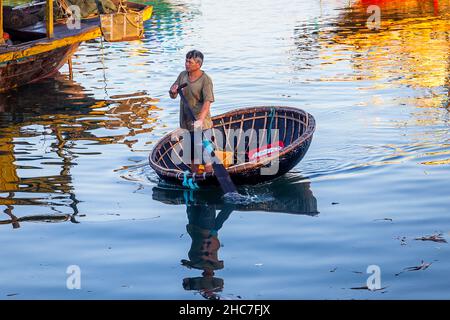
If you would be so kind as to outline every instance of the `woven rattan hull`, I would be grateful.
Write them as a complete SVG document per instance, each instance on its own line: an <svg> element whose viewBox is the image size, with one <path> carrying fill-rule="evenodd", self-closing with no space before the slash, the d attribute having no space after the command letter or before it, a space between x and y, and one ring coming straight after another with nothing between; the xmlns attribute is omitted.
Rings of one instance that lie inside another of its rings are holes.
<svg viewBox="0 0 450 320"><path fill-rule="evenodd" d="M246 157L247 161L239 162L227 168L231 178L235 184L255 184L276 178L286 173L296 166L305 155L310 145L315 128L315 121L312 115L300 109L289 107L251 107L237 110L213 117L213 127L224 134L227 143L231 140L229 132L241 129L236 132L243 132L247 129L252 128L259 132L267 132L267 128L277 129L279 133L279 141L283 142L284 147L276 155L264 157L255 161L251 161ZM200 185L214 185L218 183L213 173L196 174L186 173L191 168L183 163L177 165L171 160L170 153L179 147L180 141L173 138L177 136L181 129L177 129L163 137L155 146L149 158L150 165L162 180L176 184L182 184L185 177L192 178ZM273 161L278 161L277 170L271 174L261 174L261 169L273 165ZM235 160L240 156L235 147ZM248 154L249 148L246 143L245 149ZM242 139L237 135L236 140Z"/></svg>

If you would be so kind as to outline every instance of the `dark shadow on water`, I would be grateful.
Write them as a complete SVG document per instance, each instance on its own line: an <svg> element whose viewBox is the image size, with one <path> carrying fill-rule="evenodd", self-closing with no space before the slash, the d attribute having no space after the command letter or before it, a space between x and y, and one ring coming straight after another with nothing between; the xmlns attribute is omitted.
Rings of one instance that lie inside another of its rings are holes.
<svg viewBox="0 0 450 320"><path fill-rule="evenodd" d="M317 202L310 188L310 183L302 178L292 174L287 174L272 182L254 186L246 187L238 191L247 193L252 200L245 204L234 204L224 201L221 190L217 188L203 189L194 192L174 186L160 184L154 187L152 196L154 200L170 205L185 205L188 222L186 228L191 240L191 244L187 259L182 259L181 264L191 269L203 270L201 276L185 278L182 283L185 290L191 290L201 294L204 298L213 300L222 299L221 293L224 287L224 280L215 276L215 272L224 268L224 261L220 260L218 253L220 247L219 232L234 211L268 212L315 216L319 214L317 207Z"/></svg>

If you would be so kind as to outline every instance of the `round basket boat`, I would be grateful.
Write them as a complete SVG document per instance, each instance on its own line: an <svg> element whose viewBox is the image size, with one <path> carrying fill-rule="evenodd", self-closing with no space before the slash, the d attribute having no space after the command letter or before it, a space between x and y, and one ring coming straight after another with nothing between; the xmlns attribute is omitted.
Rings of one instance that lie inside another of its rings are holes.
<svg viewBox="0 0 450 320"><path fill-rule="evenodd" d="M227 171L235 184L254 184L276 178L284 174L296 166L306 153L311 142L315 128L315 121L312 115L300 109L289 107L253 107L239 109L216 116L212 118L214 137L218 132L224 138L212 140L217 150L228 150L227 155L231 154L231 164L226 165ZM209 185L218 184L214 172L190 173L190 166L183 162L183 129L176 129L162 138L155 146L149 158L150 165L162 180L180 185L187 179L191 178L200 185ZM269 174L261 174L261 169L273 166L273 161L278 161L276 172ZM217 145L220 139L222 145ZM254 140L257 144L255 149Z"/></svg>

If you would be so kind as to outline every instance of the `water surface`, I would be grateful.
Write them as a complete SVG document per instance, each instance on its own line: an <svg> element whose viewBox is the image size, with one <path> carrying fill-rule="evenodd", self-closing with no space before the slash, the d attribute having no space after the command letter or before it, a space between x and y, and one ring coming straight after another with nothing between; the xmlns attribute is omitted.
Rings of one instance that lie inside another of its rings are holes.
<svg viewBox="0 0 450 320"><path fill-rule="evenodd" d="M146 23L145 40L128 43L106 43L96 39L83 44L73 58L74 76L70 81L66 65L59 76L0 95L0 240L3 244L0 277L0 297L4 299L80 298L153 299L369 299L450 298L449 243L413 239L436 234L448 241L450 229L449 194L450 139L449 135L450 1L391 1L381 6L381 30L369 30L365 25L367 1L277 1L213 1L156 1L153 18ZM167 90L183 68L185 52L196 47L205 53L204 69L214 80L216 101L211 110L216 115L242 106L281 105L299 107L313 114L318 125L310 148L302 162L288 174L271 183L240 188L240 192L251 196L254 202L229 208L221 199L219 188L190 193L161 183L149 166L147 157L158 139L178 126L178 101L169 99ZM223 224L218 233L217 267L213 277L181 264L198 250L198 227L210 223ZM383 290L373 291L351 289L366 286L368 265L379 265ZM78 265L82 272L81 290L66 289L67 266ZM422 270L402 272L404 268L432 264Z"/></svg>

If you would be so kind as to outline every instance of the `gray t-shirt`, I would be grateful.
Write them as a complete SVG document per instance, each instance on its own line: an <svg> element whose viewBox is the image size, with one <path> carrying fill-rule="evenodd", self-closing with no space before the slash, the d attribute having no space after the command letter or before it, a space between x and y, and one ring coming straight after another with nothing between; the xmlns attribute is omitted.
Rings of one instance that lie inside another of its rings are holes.
<svg viewBox="0 0 450 320"><path fill-rule="evenodd" d="M192 82L189 79L187 70L180 73L180 74L174 84L180 85L186 83L188 85L182 90L189 104L189 106L185 106L182 99L180 103L180 127L192 131L193 127L192 119L187 108L190 106L194 114L197 119L201 112L204 102L207 101L214 102L213 85L211 78L204 72L199 78ZM203 125L203 129L208 129L212 127L212 124L210 112L207 113Z"/></svg>

